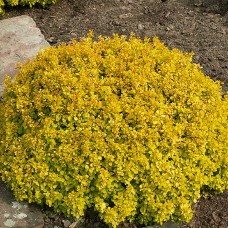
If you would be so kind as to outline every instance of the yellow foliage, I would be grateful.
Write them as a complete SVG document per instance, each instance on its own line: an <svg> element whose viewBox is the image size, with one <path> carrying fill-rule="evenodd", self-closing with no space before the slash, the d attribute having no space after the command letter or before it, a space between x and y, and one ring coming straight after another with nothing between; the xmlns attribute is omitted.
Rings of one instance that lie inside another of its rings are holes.
<svg viewBox="0 0 228 228"><path fill-rule="evenodd" d="M31 7L35 5L35 4L39 4L43 6L48 5L46 4L51 4L56 3L57 0L0 0L0 14L3 14L4 12L4 7L5 5L10 6L15 6L20 5L24 6L27 5Z"/></svg>
<svg viewBox="0 0 228 228"><path fill-rule="evenodd" d="M6 86L3 105L1 111L2 119L0 131L1 138L0 165L0 173L3 179L12 189L18 199L47 204L57 210L76 217L81 216L88 207L94 208L103 220L114 227L124 220L134 221L143 224L162 223L169 219L190 221L193 213L191 206L205 191L206 187L220 192L228 188L228 95L222 97L220 82L214 82L202 73L200 66L192 62L192 54L184 54L176 49L170 50L155 37L152 43L147 37L143 41L132 35L128 40L123 36L114 35L113 38L101 37L95 42L91 34L78 42L73 40L71 45L62 44L58 47L51 47L40 53L33 59L22 65L14 83L8 78L5 82Z"/></svg>
<svg viewBox="0 0 228 228"><path fill-rule="evenodd" d="M0 15L3 14L4 14L4 9L3 8L5 4L3 0L0 0Z"/></svg>

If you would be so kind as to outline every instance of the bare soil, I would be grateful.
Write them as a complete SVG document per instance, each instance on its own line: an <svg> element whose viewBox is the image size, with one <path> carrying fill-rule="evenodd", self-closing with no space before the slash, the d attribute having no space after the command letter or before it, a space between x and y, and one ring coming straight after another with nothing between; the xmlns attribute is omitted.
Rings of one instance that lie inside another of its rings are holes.
<svg viewBox="0 0 228 228"><path fill-rule="evenodd" d="M146 36L149 37L158 36L168 47L181 49L182 51L195 53L194 62L201 64L203 72L214 80L220 80L223 84L223 94L228 90L228 0L125 0L59 0L57 4L42 8L38 6L31 9L28 8L16 7L12 9L6 9L6 14L0 17L2 19L24 14L33 18L48 42L52 45L58 45L62 42L69 43L72 38L79 40L82 37L86 36L89 30L93 30L96 38L99 35L105 35L110 36L114 33L122 34L128 36L132 32L142 38ZM194 207L196 211L194 217L190 223L181 223L179 227L204 228L228 228L228 193L227 191L222 194L213 196L206 199L201 199ZM45 227L64 227L63 219L63 215L58 215L47 209L43 209L45 216ZM84 223L84 227L107 227L91 212L87 212ZM118 227L139 227L134 224L124 223Z"/></svg>

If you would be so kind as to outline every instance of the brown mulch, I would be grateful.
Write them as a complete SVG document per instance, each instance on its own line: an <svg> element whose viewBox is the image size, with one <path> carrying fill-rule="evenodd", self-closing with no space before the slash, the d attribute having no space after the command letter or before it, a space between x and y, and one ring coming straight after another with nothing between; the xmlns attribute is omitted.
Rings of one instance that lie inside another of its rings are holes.
<svg viewBox="0 0 228 228"><path fill-rule="evenodd" d="M71 38L79 39L87 34L90 29L94 30L95 36L102 35L110 36L114 33L122 34L128 36L132 32L141 37L147 36L150 37L157 36L171 48L175 47L188 52L195 52L194 61L200 63L205 74L210 76L214 80L221 80L223 83L223 92L228 91L228 0L168 0L164 1L158 0L59 0L57 4L49 6L44 9L38 6L32 9L19 7L11 9L6 9L6 14L0 17L2 19L24 14L33 18L48 42L52 45L57 45L63 42L70 42ZM198 203L194 206L196 210L194 217L190 223L181 223L179 227L206 228L228 228L228 193L227 191L222 194L204 199L200 199ZM46 210L45 227L64 227L63 223L64 217ZM84 227L105 227L105 225L94 216L88 216ZM133 224L123 224L119 227L137 227Z"/></svg>

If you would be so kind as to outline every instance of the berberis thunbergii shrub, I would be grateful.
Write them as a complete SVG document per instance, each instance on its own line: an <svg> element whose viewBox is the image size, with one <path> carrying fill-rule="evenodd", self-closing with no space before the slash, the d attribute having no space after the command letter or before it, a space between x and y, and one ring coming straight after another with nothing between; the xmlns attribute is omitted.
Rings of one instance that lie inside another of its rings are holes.
<svg viewBox="0 0 228 228"><path fill-rule="evenodd" d="M48 4L56 3L57 0L0 0L0 14L3 14L4 12L4 7L7 6L16 6L20 5L25 6L27 5L31 7L35 5L35 4L39 4L43 6L47 5Z"/></svg>
<svg viewBox="0 0 228 228"><path fill-rule="evenodd" d="M114 34L113 38L101 37L95 42L91 34L78 42L74 40L71 45L62 44L58 47L50 47L22 66L14 83L7 79L2 112L4 116L1 129L0 172L4 181L10 186L18 199L52 206L57 211L76 217L83 215L87 208L93 208L106 223L115 226L125 220L143 224L161 223L167 220L190 220L193 213L191 206L208 189L220 192L228 188L228 95L221 96L221 86L202 73L200 66L192 62L192 54L184 54L176 49L170 50L155 37L152 43L147 37L143 41L133 36L128 39Z"/></svg>

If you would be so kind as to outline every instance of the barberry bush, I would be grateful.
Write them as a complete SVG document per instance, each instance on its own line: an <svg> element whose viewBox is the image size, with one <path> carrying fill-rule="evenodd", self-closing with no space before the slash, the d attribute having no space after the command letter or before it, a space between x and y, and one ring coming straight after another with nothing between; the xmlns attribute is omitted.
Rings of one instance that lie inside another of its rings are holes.
<svg viewBox="0 0 228 228"><path fill-rule="evenodd" d="M155 37L152 42L148 37L143 40L131 35L129 39L116 35L111 38L101 36L96 42L90 34L78 42L74 40L69 45L63 44L57 47L49 47L20 67L20 71L12 83L9 78L5 81L4 101L1 105L0 150L0 173L2 178L13 191L17 199L49 205L57 211L76 218L83 215L87 208L93 208L104 222L115 227L122 221L133 221L140 224L162 223L168 220L189 221L193 214L191 207L208 189L221 192L228 188L228 96L221 93L221 85L203 74L199 65L192 62L192 54L184 53L176 49L170 50Z"/></svg>
<svg viewBox="0 0 228 228"><path fill-rule="evenodd" d="M43 6L43 7L47 5L47 4L51 4L56 3L57 0L0 0L0 14L3 14L4 12L4 6L9 6L11 7L19 5L25 6L29 6L31 7L35 5L35 4L39 4Z"/></svg>

